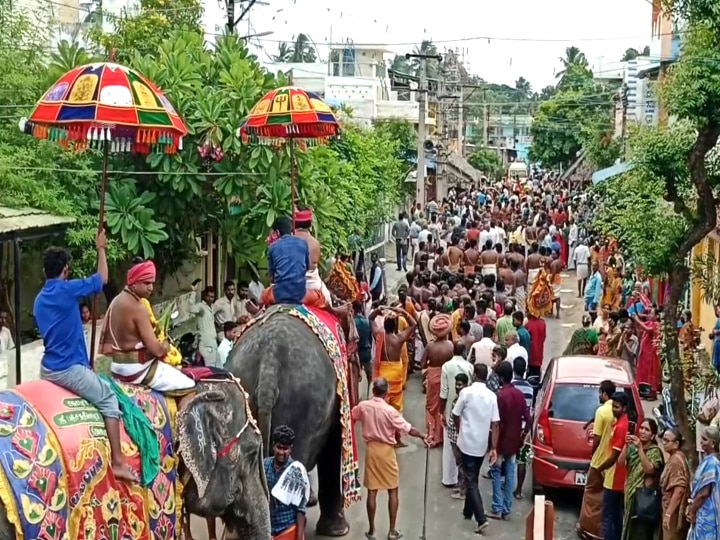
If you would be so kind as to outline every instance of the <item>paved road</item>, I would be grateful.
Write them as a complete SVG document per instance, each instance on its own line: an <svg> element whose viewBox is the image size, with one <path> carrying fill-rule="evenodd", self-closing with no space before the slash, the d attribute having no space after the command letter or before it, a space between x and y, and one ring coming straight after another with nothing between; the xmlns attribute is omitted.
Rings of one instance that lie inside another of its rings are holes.
<svg viewBox="0 0 720 540"><path fill-rule="evenodd" d="M473 523L462 519L462 501L451 499L449 491L441 485L441 449L429 450L427 521L426 540L465 539L479 538L473 532ZM408 539L418 539L422 531L426 450L413 439L408 437L409 447L398 451L401 476L399 521L398 525ZM583 308L581 300L576 298L574 275L565 275L562 296L562 312L560 320L549 319L545 352L546 361L561 354L572 332L579 326ZM525 501L515 501L509 522L492 522L486 533L489 537L505 540L518 540L524 538L524 519L529 511L532 498L530 477L524 485ZM575 538L574 526L577 519L581 498L579 491L553 494L556 511L555 540ZM420 377L416 374L410 378L405 395L405 417L415 426L424 427L424 414L425 398L421 391ZM363 532L367 530L364 501L351 506L347 514L352 529L346 538L353 540L363 540ZM385 538L388 530L388 521L386 507L386 495L382 494L379 498L378 514L376 520L377 538ZM393 264L389 262L386 274L389 289L394 289L404 274L396 272ZM317 507L308 512L308 530L307 540L322 538L315 534L314 527L318 517ZM491 486L489 480L481 478L481 493L487 510L491 500ZM198 519L193 525L195 539L206 540L204 523ZM363 461L363 446L361 442L360 447L361 468Z"/></svg>

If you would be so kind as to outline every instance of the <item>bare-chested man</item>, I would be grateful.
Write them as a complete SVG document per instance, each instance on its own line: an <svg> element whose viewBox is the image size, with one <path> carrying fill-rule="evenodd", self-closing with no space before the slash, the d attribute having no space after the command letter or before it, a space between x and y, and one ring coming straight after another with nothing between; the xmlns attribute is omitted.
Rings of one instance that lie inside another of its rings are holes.
<svg viewBox="0 0 720 540"><path fill-rule="evenodd" d="M414 301L422 307L426 306L432 295L430 290L422 286L423 275L417 275L411 272L407 274L406 278L409 284L408 294Z"/></svg>
<svg viewBox="0 0 720 540"><path fill-rule="evenodd" d="M314 237L310 231L313 217L312 210L308 208L300 208L295 211L295 228L294 235L305 240L309 248L309 265L306 274L306 286L307 290L321 290L327 307L332 306L332 301L330 293L320 276L318 267L321 255L321 246L318 240Z"/></svg>
<svg viewBox="0 0 720 540"><path fill-rule="evenodd" d="M540 253L538 244L536 242L531 245L529 254L525 262L525 271L527 276L528 288L528 292L530 292L538 275L539 275L542 264L542 257Z"/></svg>
<svg viewBox="0 0 720 540"><path fill-rule="evenodd" d="M525 311L525 307L527 292L527 278L522 266L518 262L517 260L510 260L510 269L512 270L514 279L514 289L513 293L518 311Z"/></svg>
<svg viewBox="0 0 720 540"><path fill-rule="evenodd" d="M400 307L390 309L385 306L381 306L371 312L369 317L375 342L375 358L374 377L384 377L388 382L388 403L401 413L403 409L403 384L405 377L401 356L403 347L408 340L415 334L416 320L405 310ZM398 332L398 316L403 316L408 324L404 331ZM384 317L382 329L375 323L375 319L382 314ZM396 446L407 446L396 433Z"/></svg>
<svg viewBox="0 0 720 540"><path fill-rule="evenodd" d="M562 264L559 258L558 254L553 254L548 267L549 278L548 278L553 290L553 299L556 309L556 318L560 319L561 293L561 288L562 280L561 276Z"/></svg>
<svg viewBox="0 0 720 540"><path fill-rule="evenodd" d="M497 275L498 269L498 262L499 256L493 245L492 240L488 239L485 244L484 249L480 255L479 262L482 268L482 276L493 275Z"/></svg>
<svg viewBox="0 0 720 540"><path fill-rule="evenodd" d="M127 274L126 286L111 303L106 314L100 343L102 353L112 358L111 370L114 377L123 382L146 385L160 392L186 392L195 387L195 382L180 371L161 360L169 350L169 343L160 343L156 337L146 305L140 300L149 298L153 290L156 277L156 270L152 261L142 261L131 267ZM212 316L210 316L210 327L212 327Z"/></svg>
<svg viewBox="0 0 720 540"><path fill-rule="evenodd" d="M468 246L464 253L464 258L465 274L467 275L475 272L475 267L478 263L480 257L480 253L477 249L477 239L470 239L468 242Z"/></svg>
<svg viewBox="0 0 720 540"><path fill-rule="evenodd" d="M428 344L424 351L421 361L421 368L425 374L426 388L426 422L428 426L428 436L431 440L430 447L438 446L443 443L443 431L442 412L440 394L442 377L441 372L443 364L453 357L453 343L448 339L453 323L451 317L445 314L438 314L430 322L430 331L435 337L435 341Z"/></svg>
<svg viewBox="0 0 720 540"><path fill-rule="evenodd" d="M503 291L506 296L511 296L514 294L515 284L515 278L514 273L509 266L505 258L500 258L499 278L503 284Z"/></svg>
<svg viewBox="0 0 720 540"><path fill-rule="evenodd" d="M460 238L454 235L451 240L451 245L449 246L447 251L448 265L449 270L454 273L459 272L464 260L464 255L463 250L459 247L460 242Z"/></svg>

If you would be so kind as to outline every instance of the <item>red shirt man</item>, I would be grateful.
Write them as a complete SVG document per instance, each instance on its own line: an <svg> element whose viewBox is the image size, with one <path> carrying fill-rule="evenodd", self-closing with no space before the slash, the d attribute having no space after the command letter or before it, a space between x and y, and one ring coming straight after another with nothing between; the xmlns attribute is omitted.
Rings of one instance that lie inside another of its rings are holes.
<svg viewBox="0 0 720 540"><path fill-rule="evenodd" d="M519 452L523 442L523 425L530 425L532 420L524 394L511 383L513 376L513 368L509 362L504 361L495 369L501 383L501 387L497 394L497 400L500 419L500 428L497 451L498 457L507 456L514 456Z"/></svg>
<svg viewBox="0 0 720 540"><path fill-rule="evenodd" d="M614 491L624 491L627 472L627 466L622 466L617 461L614 465L605 471L604 482L604 488ZM611 442L611 451L622 452L625 445L629 430L629 423L627 414L623 413L617 420L612 429Z"/></svg>
<svg viewBox="0 0 720 540"><path fill-rule="evenodd" d="M528 314L528 320L524 326L530 335L530 346L528 368L527 376L540 376L544 357L544 348L546 336L546 324L543 318L538 318L532 314Z"/></svg>

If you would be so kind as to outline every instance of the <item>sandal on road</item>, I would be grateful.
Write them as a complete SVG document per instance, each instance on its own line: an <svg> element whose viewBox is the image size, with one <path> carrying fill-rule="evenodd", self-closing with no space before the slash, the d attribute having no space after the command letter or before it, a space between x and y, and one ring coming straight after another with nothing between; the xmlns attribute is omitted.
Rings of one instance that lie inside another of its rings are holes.
<svg viewBox="0 0 720 540"><path fill-rule="evenodd" d="M398 540L403 537L403 533L399 530L394 530L396 531L390 531L388 534L387 539L390 540Z"/></svg>
<svg viewBox="0 0 720 540"><path fill-rule="evenodd" d="M372 534L369 532L365 532L364 535L367 540L377 540L374 534Z"/></svg>

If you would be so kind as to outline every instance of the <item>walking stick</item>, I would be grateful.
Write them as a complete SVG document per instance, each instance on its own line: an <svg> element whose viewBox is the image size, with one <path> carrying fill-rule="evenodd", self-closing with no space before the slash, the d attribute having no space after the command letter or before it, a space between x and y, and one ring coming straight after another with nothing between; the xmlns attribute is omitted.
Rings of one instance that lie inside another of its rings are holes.
<svg viewBox="0 0 720 540"><path fill-rule="evenodd" d="M429 446L426 442L425 470L424 475L423 509L422 530L420 537L421 540L426 540L426 525L427 515L428 493L428 482L429 460Z"/></svg>

